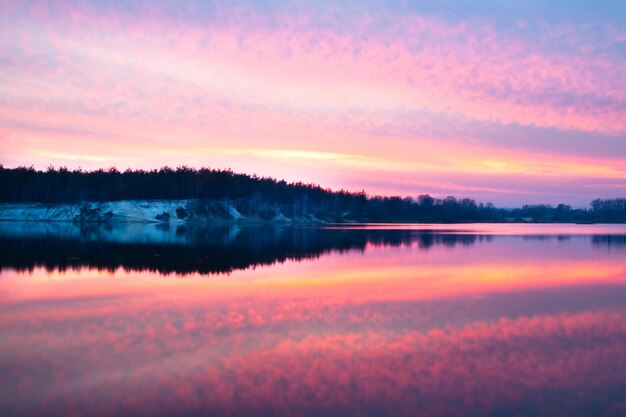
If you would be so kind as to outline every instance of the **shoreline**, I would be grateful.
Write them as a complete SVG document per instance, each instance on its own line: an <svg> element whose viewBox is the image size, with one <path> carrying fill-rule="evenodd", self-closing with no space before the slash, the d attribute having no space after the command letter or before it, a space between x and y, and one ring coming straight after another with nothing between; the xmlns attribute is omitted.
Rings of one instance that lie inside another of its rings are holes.
<svg viewBox="0 0 626 417"><path fill-rule="evenodd" d="M625 224L625 222L548 219L543 218L507 218L479 220L475 219L449 221L433 218L404 219L381 221L373 221L353 215L349 212L336 213L317 209L309 210L297 209L292 206L267 204L261 205L244 204L226 199L218 200L126 200L101 202L53 203L0 203L0 222L32 222L98 224L135 224L208 225L212 224L233 225L318 226L358 227L365 224L385 225L412 224L563 224L583 225L604 224Z"/></svg>

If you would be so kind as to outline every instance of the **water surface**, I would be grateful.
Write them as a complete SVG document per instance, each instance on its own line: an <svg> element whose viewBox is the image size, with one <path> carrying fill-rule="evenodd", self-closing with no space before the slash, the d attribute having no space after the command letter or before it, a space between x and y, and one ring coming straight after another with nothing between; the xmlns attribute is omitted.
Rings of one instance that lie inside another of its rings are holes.
<svg viewBox="0 0 626 417"><path fill-rule="evenodd" d="M611 225L372 225L328 228L214 227L146 225L90 226L56 223L1 223L0 232L0 415L45 415L134 416L138 415L241 416L512 416L617 416L626 414L626 226Z"/></svg>

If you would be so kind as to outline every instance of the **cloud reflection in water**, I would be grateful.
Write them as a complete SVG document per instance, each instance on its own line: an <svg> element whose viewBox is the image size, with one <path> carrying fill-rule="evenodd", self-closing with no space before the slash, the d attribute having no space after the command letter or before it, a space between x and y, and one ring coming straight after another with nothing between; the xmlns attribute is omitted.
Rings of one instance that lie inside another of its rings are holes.
<svg viewBox="0 0 626 417"><path fill-rule="evenodd" d="M622 415L626 410L626 278L622 251L606 250L591 236L572 236L568 239L523 239L518 236L474 237L470 245L433 244L427 250L410 239L343 250L320 251L317 261L292 262L294 250L284 252L284 263L258 269L234 270L209 281L204 274L192 273L183 280L165 278L144 268L98 272L76 263L63 273L50 254L60 254L68 240L47 252L33 250L32 273L26 274L4 266L0 282L0 367L0 407L6 415L313 415L427 415ZM434 234L433 242L456 239ZM308 247L319 249L325 237ZM56 267L46 271L42 264Z"/></svg>

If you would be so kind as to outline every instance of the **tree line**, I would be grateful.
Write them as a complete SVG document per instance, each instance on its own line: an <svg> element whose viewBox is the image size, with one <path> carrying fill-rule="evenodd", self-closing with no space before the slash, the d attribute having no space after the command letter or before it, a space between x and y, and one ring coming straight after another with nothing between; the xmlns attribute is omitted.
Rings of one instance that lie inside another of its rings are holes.
<svg viewBox="0 0 626 417"><path fill-rule="evenodd" d="M311 214L322 220L331 221L404 222L502 222L524 221L545 222L626 222L626 199L596 199L586 208L573 208L568 205L528 205L512 209L498 208L490 203L484 204L468 198L458 199L454 197L436 198L429 195L414 197L396 197L369 196L364 192L333 191L313 184L298 182L292 183L268 177L235 173L231 170L202 168L196 169L185 166L147 170L120 170L113 168L89 171L50 167L43 171L29 167L5 168L0 164L0 203L37 202L49 204L130 200L231 200L244 211L266 207L274 207L291 216Z"/></svg>

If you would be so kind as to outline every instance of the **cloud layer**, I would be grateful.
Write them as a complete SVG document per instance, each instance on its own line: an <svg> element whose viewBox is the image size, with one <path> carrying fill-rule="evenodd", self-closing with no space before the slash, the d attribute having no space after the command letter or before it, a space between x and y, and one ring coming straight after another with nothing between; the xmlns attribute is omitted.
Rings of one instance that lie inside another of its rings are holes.
<svg viewBox="0 0 626 417"><path fill-rule="evenodd" d="M591 197L620 195L626 185L626 134L625 31L607 2L606 13L558 15L550 7L517 11L495 6L489 11L461 5L434 10L422 1L403 6L293 2L271 2L260 4L191 2L183 6L147 2L80 4L4 1L0 7L0 83L0 159L7 166L22 164L98 167L114 164L123 167L154 167L165 164L210 165L345 188L384 193L418 194L424 192L473 196L506 204L519 203L511 194L522 194L527 201L586 203Z"/></svg>

